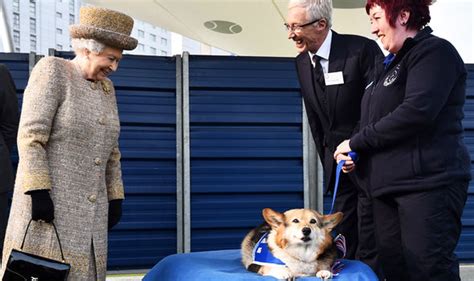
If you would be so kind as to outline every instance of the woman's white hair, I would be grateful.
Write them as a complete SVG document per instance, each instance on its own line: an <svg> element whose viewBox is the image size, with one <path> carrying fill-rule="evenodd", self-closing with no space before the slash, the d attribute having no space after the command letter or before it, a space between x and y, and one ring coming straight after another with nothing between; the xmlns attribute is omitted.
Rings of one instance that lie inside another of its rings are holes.
<svg viewBox="0 0 474 281"><path fill-rule="evenodd" d="M327 20L328 29L332 27L332 0L290 0L288 6L290 8L297 6L301 7L305 9L307 13L307 20L310 21L323 18Z"/></svg>
<svg viewBox="0 0 474 281"><path fill-rule="evenodd" d="M94 53L100 53L105 49L106 45L93 39L76 38L72 38L74 39L71 39L71 45L73 49L76 54L81 50L86 49Z"/></svg>

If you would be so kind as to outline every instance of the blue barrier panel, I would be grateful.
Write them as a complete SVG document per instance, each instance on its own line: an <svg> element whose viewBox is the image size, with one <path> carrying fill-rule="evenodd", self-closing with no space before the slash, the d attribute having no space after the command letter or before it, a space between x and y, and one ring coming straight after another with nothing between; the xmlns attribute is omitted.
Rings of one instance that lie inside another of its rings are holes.
<svg viewBox="0 0 474 281"><path fill-rule="evenodd" d="M245 57L226 57L190 56L189 64L190 104L191 202L191 250L196 251L239 248L243 238L248 231L262 222L261 210L268 207L283 211L287 209L303 207L302 103L295 72L293 59Z"/></svg>

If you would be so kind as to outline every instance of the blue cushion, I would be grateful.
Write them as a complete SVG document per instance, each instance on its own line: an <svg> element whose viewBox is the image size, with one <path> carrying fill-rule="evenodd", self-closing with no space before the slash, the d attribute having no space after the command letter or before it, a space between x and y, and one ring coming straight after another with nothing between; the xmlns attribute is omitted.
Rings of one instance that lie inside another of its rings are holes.
<svg viewBox="0 0 474 281"><path fill-rule="evenodd" d="M251 281L278 280L272 277L259 275L255 273L249 272L245 269L241 262L240 250L222 250L218 251L196 252L191 253L170 255L159 262L147 273L143 280L146 281L188 281L192 280L215 281ZM336 275L332 280L343 281L377 281L378 279L369 266L359 261L347 260L342 260L344 267L337 277ZM321 279L314 277L302 277L296 279L299 281L320 281Z"/></svg>

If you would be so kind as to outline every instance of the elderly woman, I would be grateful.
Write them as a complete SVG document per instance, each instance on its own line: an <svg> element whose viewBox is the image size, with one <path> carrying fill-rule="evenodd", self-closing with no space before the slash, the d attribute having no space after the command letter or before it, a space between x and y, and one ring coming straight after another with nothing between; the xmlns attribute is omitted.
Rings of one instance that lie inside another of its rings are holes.
<svg viewBox="0 0 474 281"><path fill-rule="evenodd" d="M373 197L377 239L382 266L387 280L444 280L460 280L458 259L454 253L461 231L461 216L467 196L468 184L470 180L470 158L463 140L463 108L465 100L466 74L464 63L454 47L447 41L431 34L431 28L425 25L430 21L429 6L432 0L369 0L365 6L370 18L373 33L379 38L384 48L390 52L380 70L376 73L374 81L368 86L361 105L360 131L339 145L334 156L339 160L348 158L344 154L350 151L358 151L360 158L356 172L370 181L370 191ZM351 171L353 162L349 160L345 171Z"/></svg>
<svg viewBox="0 0 474 281"><path fill-rule="evenodd" d="M73 60L50 57L41 59L32 71L24 96L18 136L19 162L10 217L5 240L3 258L3 271L12 248L20 248L27 224L32 219L23 251L58 260L61 256L53 226L48 222L54 222L59 234L66 262L71 264L71 271L68 280L105 280L107 255L107 231L120 220L122 199L124 198L118 143L120 129L114 88L107 76L116 70L124 49L129 50L136 48L137 40L129 36L133 26L133 19L121 13L97 7L82 7L80 13L80 24L71 26L70 31L76 56Z"/></svg>

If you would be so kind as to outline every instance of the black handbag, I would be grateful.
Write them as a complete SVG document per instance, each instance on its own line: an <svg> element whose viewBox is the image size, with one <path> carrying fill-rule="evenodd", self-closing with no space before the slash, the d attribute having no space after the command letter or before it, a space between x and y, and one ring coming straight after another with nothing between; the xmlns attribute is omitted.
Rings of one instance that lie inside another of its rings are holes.
<svg viewBox="0 0 474 281"><path fill-rule="evenodd" d="M28 230L32 220L30 220L26 229L22 244L20 250L12 249L12 250L7 263L5 272L2 280L7 281L66 281L69 274L70 268L70 264L65 263L62 249L58 233L54 223L51 223L55 231L61 253L62 261L63 262L50 259L36 255L22 252Z"/></svg>

